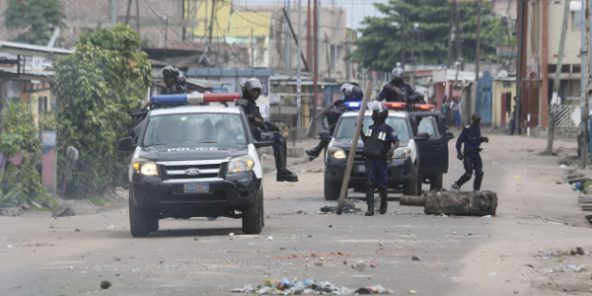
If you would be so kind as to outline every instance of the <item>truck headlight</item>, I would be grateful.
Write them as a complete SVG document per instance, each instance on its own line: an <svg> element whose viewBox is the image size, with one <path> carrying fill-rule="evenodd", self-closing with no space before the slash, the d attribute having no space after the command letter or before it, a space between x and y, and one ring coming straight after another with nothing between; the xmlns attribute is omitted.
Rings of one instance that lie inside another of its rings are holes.
<svg viewBox="0 0 592 296"><path fill-rule="evenodd" d="M346 158L346 154L344 150L339 148L330 148L328 151L328 155L330 158L337 159L344 159Z"/></svg>
<svg viewBox="0 0 592 296"><path fill-rule="evenodd" d="M155 162L147 160L135 160L132 165L135 172L146 176L159 176L157 164Z"/></svg>
<svg viewBox="0 0 592 296"><path fill-rule="evenodd" d="M400 147L394 150L393 158L397 159L410 157L412 155L412 151L411 148L407 147Z"/></svg>
<svg viewBox="0 0 592 296"><path fill-rule="evenodd" d="M247 155L246 156L242 156L231 159L228 166L227 174L234 174L252 171L255 163L253 158L251 156Z"/></svg>

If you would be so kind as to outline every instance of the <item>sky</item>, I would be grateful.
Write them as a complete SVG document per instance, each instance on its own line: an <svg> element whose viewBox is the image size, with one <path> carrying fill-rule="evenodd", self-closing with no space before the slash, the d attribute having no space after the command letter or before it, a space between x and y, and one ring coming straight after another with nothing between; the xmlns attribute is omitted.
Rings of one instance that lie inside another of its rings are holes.
<svg viewBox="0 0 592 296"><path fill-rule="evenodd" d="M334 5L343 7L346 11L347 19L347 26L358 30L361 26L361 22L365 16L375 16L379 14L372 3L378 2L385 3L389 0L318 0L322 6L328 6L330 7ZM286 1L290 1L291 6L294 10L299 0L234 0L234 3L243 6L273 4L280 6L285 5ZM306 9L308 0L301 0L302 9ZM311 0L311 3L315 1Z"/></svg>

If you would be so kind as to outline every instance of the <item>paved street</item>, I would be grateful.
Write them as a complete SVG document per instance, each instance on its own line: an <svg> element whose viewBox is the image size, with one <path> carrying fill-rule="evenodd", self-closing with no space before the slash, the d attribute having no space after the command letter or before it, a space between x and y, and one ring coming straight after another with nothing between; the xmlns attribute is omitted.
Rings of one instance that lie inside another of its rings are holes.
<svg viewBox="0 0 592 296"><path fill-rule="evenodd" d="M161 232L144 239L131 239L126 206L100 213L53 219L47 213L29 214L22 217L0 217L0 295L234 295L229 290L251 284L256 287L267 279L296 278L326 281L353 289L379 284L401 295L591 295L592 245L591 230L577 204L576 194L562 180L558 157L538 156L545 146L545 140L492 134L483 152L485 175L483 189L497 192L499 205L496 217L455 217L425 216L421 207L400 207L393 194L387 215L363 216L363 212L340 215L319 213L320 207L335 204L323 200L323 163L321 159L311 162L289 159L301 163L294 167L300 178L300 183L276 183L274 172L268 173L265 180L265 199L266 225L261 235L241 235L240 220L224 218L213 221L202 219L161 221ZM462 172L451 143L450 170L443 180L447 188ZM556 147L560 153L575 153L575 143L556 141ZM562 254L580 246L587 252L583 257ZM569 264L590 268L578 272L564 268ZM113 286L106 290L99 288L102 280L109 280ZM308 148L316 142L307 141L299 144ZM359 199L356 205L365 211L365 204ZM473 183L467 183L463 189L471 189ZM265 160L271 168L272 160ZM365 267L351 268L357 264Z"/></svg>

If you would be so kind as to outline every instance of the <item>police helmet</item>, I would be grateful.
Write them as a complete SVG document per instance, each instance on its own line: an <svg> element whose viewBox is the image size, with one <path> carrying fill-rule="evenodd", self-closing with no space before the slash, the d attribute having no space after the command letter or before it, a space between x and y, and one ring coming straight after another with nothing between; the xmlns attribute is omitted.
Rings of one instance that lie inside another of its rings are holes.
<svg viewBox="0 0 592 296"><path fill-rule="evenodd" d="M396 63L398 64L393 68L391 73L392 77L392 79L402 79L405 72L401 64L400 63Z"/></svg>
<svg viewBox="0 0 592 296"><path fill-rule="evenodd" d="M354 85L349 83L346 83L342 85L340 89L346 99L352 96L352 90L355 86Z"/></svg>
<svg viewBox="0 0 592 296"><path fill-rule="evenodd" d="M256 100L261 92L262 88L262 85L259 79L255 78L248 78L243 85L243 92L248 99ZM252 96L251 92L253 91L258 91L258 95L257 93L254 97L250 97Z"/></svg>
<svg viewBox="0 0 592 296"><path fill-rule="evenodd" d="M373 113L372 114L372 120L375 122L384 123L386 119L388 116L388 110L382 102L375 102L372 106Z"/></svg>
<svg viewBox="0 0 592 296"><path fill-rule="evenodd" d="M170 65L166 66L161 70L161 72L163 79L177 78L177 77L181 76L181 74L179 70L175 67Z"/></svg>
<svg viewBox="0 0 592 296"><path fill-rule="evenodd" d="M363 90L358 86L354 86L351 91L353 100L354 99L362 99L364 95Z"/></svg>

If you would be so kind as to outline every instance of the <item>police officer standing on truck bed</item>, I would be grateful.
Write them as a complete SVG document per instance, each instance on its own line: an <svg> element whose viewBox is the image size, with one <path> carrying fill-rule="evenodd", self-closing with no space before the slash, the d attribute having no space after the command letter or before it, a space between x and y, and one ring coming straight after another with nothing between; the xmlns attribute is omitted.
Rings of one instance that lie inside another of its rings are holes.
<svg viewBox="0 0 592 296"><path fill-rule="evenodd" d="M183 94L187 93L187 88L185 84L185 80L180 70L173 66L168 65L161 70L161 73L165 84L165 88L161 92L161 94Z"/></svg>
<svg viewBox="0 0 592 296"><path fill-rule="evenodd" d="M459 190L463 184L470 180L473 170L475 171L475 176L473 188L476 192L480 190L483 174L482 168L483 166L480 154L481 149L480 146L482 142L489 142L489 138L481 136L480 123L481 117L477 114L473 114L471 118L471 124L467 126L463 129L456 142L457 158L463 161L465 172L452 186L452 190ZM461 152L461 147L464 143L463 152Z"/></svg>
<svg viewBox="0 0 592 296"><path fill-rule="evenodd" d="M393 68L391 74L391 81L384 85L384 86L377 98L377 100L382 101L405 102L409 104L416 103L421 99L421 95L418 94L413 88L413 87L406 83L403 79L405 72L403 68L400 63L397 63L396 67Z"/></svg>
<svg viewBox="0 0 592 296"><path fill-rule="evenodd" d="M380 207L380 214L385 214L387 210L388 194L387 190L388 180L388 159L391 158L393 151L397 148L399 140L393 128L385 123L388 116L388 111L382 103L377 103L372 114L373 123L366 132L361 134L364 145L364 155L366 158L367 180L366 187L366 200L368 207L365 216L374 216L374 189L378 189L381 202Z"/></svg>
<svg viewBox="0 0 592 296"><path fill-rule="evenodd" d="M256 140L261 140L265 139L274 140L273 147L275 162L277 173L276 180L281 181L298 182L298 176L286 168L287 160L287 147L285 138L279 132L279 128L272 123L264 120L255 102L261 93L262 87L261 82L256 78L249 78L244 84L242 89L243 95L241 99L237 101L236 105L240 107L247 117L251 131Z"/></svg>
<svg viewBox="0 0 592 296"><path fill-rule="evenodd" d="M352 84L346 83L341 86L341 90L344 96L344 98L336 101L330 106L322 112L320 117L325 116L329 125L329 132L332 136L337 122L340 117L346 110L344 102L355 101L361 101L363 97L363 93L362 89L358 86ZM331 140L326 139L322 139L317 146L309 150L305 151L310 161L314 160L319 155L322 150L327 148L327 147Z"/></svg>

